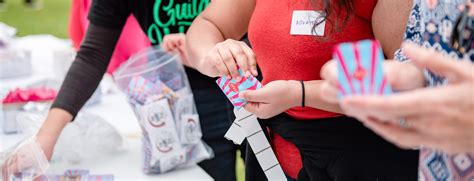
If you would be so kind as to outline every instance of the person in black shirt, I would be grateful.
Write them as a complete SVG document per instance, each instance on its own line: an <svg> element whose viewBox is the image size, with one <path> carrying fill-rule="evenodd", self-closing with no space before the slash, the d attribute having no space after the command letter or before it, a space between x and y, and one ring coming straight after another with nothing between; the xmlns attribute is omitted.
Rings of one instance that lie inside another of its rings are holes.
<svg viewBox="0 0 474 181"><path fill-rule="evenodd" d="M71 121L96 89L105 72L122 29L128 17L133 14L153 45L161 44L165 35L175 33L185 33L196 16L209 4L209 0L171 0L167 1L157 0L94 0L88 16L90 24L83 42L71 67L68 72L55 101L46 119L37 136L37 140L50 160L54 146L61 131L67 123ZM216 157L198 164L216 180L235 180L235 174L236 146L231 142L225 139L224 135L233 120L232 106L221 92L214 79L206 76L191 68L187 67L185 69L191 85L200 118L203 135L203 140L213 148ZM185 42L179 34L175 34L167 37L173 39L161 45L166 50L171 50L176 48L182 52L182 57L186 57L179 42Z"/></svg>

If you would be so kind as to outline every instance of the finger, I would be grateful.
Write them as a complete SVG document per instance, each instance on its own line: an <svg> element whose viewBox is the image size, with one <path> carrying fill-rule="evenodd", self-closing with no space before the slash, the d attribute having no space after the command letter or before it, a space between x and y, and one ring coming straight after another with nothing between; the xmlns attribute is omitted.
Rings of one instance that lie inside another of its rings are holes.
<svg viewBox="0 0 474 181"><path fill-rule="evenodd" d="M369 119L364 122L365 125L379 135L384 138L388 141L393 143L398 146L404 148L411 148L420 146L423 143L424 139L423 135L420 134L412 130L408 129L401 128L397 125L395 125L389 122L382 122L374 120Z"/></svg>
<svg viewBox="0 0 474 181"><path fill-rule="evenodd" d="M254 90L247 90L240 93L239 94L239 98L243 99L249 102L267 103L268 103L267 96L268 95L266 89L264 88L260 88L262 89Z"/></svg>
<svg viewBox="0 0 474 181"><path fill-rule="evenodd" d="M183 42L184 42L184 38L178 35L174 37L172 43L173 41L173 43L175 47L179 47L182 46Z"/></svg>
<svg viewBox="0 0 474 181"><path fill-rule="evenodd" d="M161 47L165 52L169 52L169 46L168 48L169 44L168 46L169 42L170 41L163 40L162 44L161 42Z"/></svg>
<svg viewBox="0 0 474 181"><path fill-rule="evenodd" d="M404 54L408 57L417 65L421 67L426 68L438 74L442 75L450 80L455 80L460 77L464 78L465 77L469 77L471 72L474 66L470 63L457 61L438 52L433 49L429 49L423 48L412 43L404 43L403 48Z"/></svg>
<svg viewBox="0 0 474 181"><path fill-rule="evenodd" d="M176 43L176 41L170 41L169 43L169 47L171 51L175 50L177 46Z"/></svg>
<svg viewBox="0 0 474 181"><path fill-rule="evenodd" d="M409 118L406 119L407 122L409 127L436 139L441 140L445 138L454 138L451 136L456 135L460 135L458 130L463 130L462 126L465 126L463 125L459 125L459 123L456 119L444 120L440 118L442 116L436 115L431 115L433 116L428 116Z"/></svg>
<svg viewBox="0 0 474 181"><path fill-rule="evenodd" d="M16 155L12 155L7 161L6 160L3 166L2 173L5 179L6 180L7 180L13 176L14 174L19 172L18 163L18 155L14 154Z"/></svg>
<svg viewBox="0 0 474 181"><path fill-rule="evenodd" d="M340 100L340 107L344 110L346 114L353 116L369 116L369 115L378 119L382 119L387 120L394 119L398 117L404 117L410 114L391 107L397 107L391 104L395 103L387 102L389 103L383 103L388 99L381 96L348 96ZM388 109L383 109L379 106L383 106ZM390 104L392 105L385 105Z"/></svg>
<svg viewBox="0 0 474 181"><path fill-rule="evenodd" d="M168 48L168 51L171 52L172 52L176 49L175 42L171 41L170 40L167 44Z"/></svg>
<svg viewBox="0 0 474 181"><path fill-rule="evenodd" d="M239 73L237 70L237 66L234 59L229 50L225 47L222 47L226 45L220 45L222 46L218 46L217 50L218 50L220 56L223 63L226 67L227 68L229 73L232 78L238 78L240 74Z"/></svg>
<svg viewBox="0 0 474 181"><path fill-rule="evenodd" d="M331 84L336 85L338 84L337 73L337 65L336 61L332 60L331 60L324 65L321 70L321 78L322 78L330 82Z"/></svg>
<svg viewBox="0 0 474 181"><path fill-rule="evenodd" d="M230 74L227 68L221 59L221 58L218 52L217 53L217 49L213 49L210 54L207 58L212 59L209 61L213 62L214 67L217 69L217 74L220 76L227 76L225 77L230 78Z"/></svg>
<svg viewBox="0 0 474 181"><path fill-rule="evenodd" d="M406 123L406 127L409 127L411 129L418 130L416 131L422 132L426 132L424 127L431 128L432 124L425 125L426 123L425 119L423 117L419 116L408 116L410 117L406 117L402 118L404 119Z"/></svg>
<svg viewBox="0 0 474 181"><path fill-rule="evenodd" d="M232 54L233 58L235 59L239 67L242 71L242 72L246 72L250 70L248 62L247 57L240 45L237 43L231 43L233 44L229 45L229 49Z"/></svg>
<svg viewBox="0 0 474 181"><path fill-rule="evenodd" d="M321 86L320 90L321 96L322 99L330 103L338 103L338 97L337 99L338 90L335 86L331 85L331 83L324 81Z"/></svg>
<svg viewBox="0 0 474 181"><path fill-rule="evenodd" d="M256 56L252 49L245 43L243 42L239 42L241 46L242 51L243 50L247 57L248 64L250 68L251 72L253 76L258 76L257 65Z"/></svg>
<svg viewBox="0 0 474 181"><path fill-rule="evenodd" d="M424 77L423 72L421 69L410 63L404 63L396 61L385 61L383 64L383 68L385 72L385 75L393 90L400 91L408 90L412 90L416 88L424 87Z"/></svg>
<svg viewBox="0 0 474 181"><path fill-rule="evenodd" d="M430 111L431 103L436 102L438 97L442 92L438 91L434 91L434 89L421 89L407 92L406 92L385 96L376 96L372 95L360 96L348 96L344 98L341 102L341 106L349 109L360 110L364 110L368 112L373 113L380 116L387 116L387 118L395 118L411 116L420 114L424 114Z"/></svg>
<svg viewBox="0 0 474 181"><path fill-rule="evenodd" d="M258 113L259 105L259 103L251 102L249 102L243 106L244 109L254 114Z"/></svg>
<svg viewBox="0 0 474 181"><path fill-rule="evenodd" d="M8 169L8 164L6 163L5 162L2 166L2 171L1 169L2 173L3 180L9 180L8 177L9 177L8 174L7 167Z"/></svg>

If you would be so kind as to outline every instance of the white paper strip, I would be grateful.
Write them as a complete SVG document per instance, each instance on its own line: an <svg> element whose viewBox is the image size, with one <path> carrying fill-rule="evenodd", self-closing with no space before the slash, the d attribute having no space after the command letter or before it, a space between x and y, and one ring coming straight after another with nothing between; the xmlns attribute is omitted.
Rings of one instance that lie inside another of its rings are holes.
<svg viewBox="0 0 474 181"><path fill-rule="evenodd" d="M233 123L224 136L225 138L234 142L234 144L241 145L243 141L245 138L245 136L241 129L241 126L239 125L235 122L233 122Z"/></svg>
<svg viewBox="0 0 474 181"><path fill-rule="evenodd" d="M234 110L236 118L232 125L227 132L225 136L227 139L231 140L235 143L241 144L245 136L249 144L255 154L258 161L268 180L287 180L287 179L272 149L268 141L265 136L263 131L258 123L257 117L244 109Z"/></svg>

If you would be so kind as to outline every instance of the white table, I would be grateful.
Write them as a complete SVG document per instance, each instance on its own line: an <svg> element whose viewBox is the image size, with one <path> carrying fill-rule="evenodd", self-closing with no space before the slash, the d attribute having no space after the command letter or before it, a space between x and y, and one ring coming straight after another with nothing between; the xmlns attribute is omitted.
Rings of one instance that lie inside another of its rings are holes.
<svg viewBox="0 0 474 181"><path fill-rule="evenodd" d="M141 134L141 130L135 117L124 95L116 90L109 79L105 79L105 85L111 89L113 93L104 95L101 99L100 103L84 108L85 111L99 115L112 125L124 136L126 144L124 150L117 154L91 160L82 160L79 164L73 165L65 163L57 164L52 164L48 170L48 173L61 174L68 169L84 169L88 170L95 175L113 174L116 180L178 180L182 181L191 180L213 180L207 173L198 166L194 166L185 169L175 170L165 174L157 175L145 175L142 171L142 162L141 143L140 138ZM27 84L40 77L49 76L42 73L49 72L42 69L46 68L44 64L51 65L51 61L45 55L49 53L43 49L40 51L36 51L37 58L33 58L34 61L45 61L41 70L34 70L33 74L29 77L25 77L18 79L6 80L2 80L2 84L0 84L0 90L10 89L14 85L22 87ZM13 145L22 139L23 135L4 135L0 130L0 152ZM37 69L39 67L35 66L33 67ZM39 63L35 62L34 65Z"/></svg>

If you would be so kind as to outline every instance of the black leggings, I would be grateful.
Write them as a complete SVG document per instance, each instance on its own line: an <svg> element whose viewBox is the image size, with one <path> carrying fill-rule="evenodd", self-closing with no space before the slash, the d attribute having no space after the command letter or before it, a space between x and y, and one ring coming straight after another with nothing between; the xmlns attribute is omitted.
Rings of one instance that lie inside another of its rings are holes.
<svg viewBox="0 0 474 181"><path fill-rule="evenodd" d="M332 180L341 181L353 181L357 180L366 181L392 181L417 181L419 151L413 150L402 150L389 143L365 127L358 121L352 118L345 117L328 118L313 120L298 121L284 113L267 120L260 120L261 125L280 135L286 140L296 145L300 152L302 158L303 166L299 173L297 180L303 180L326 181ZM255 175L247 175L247 177L263 178L259 174L254 172Z"/></svg>

